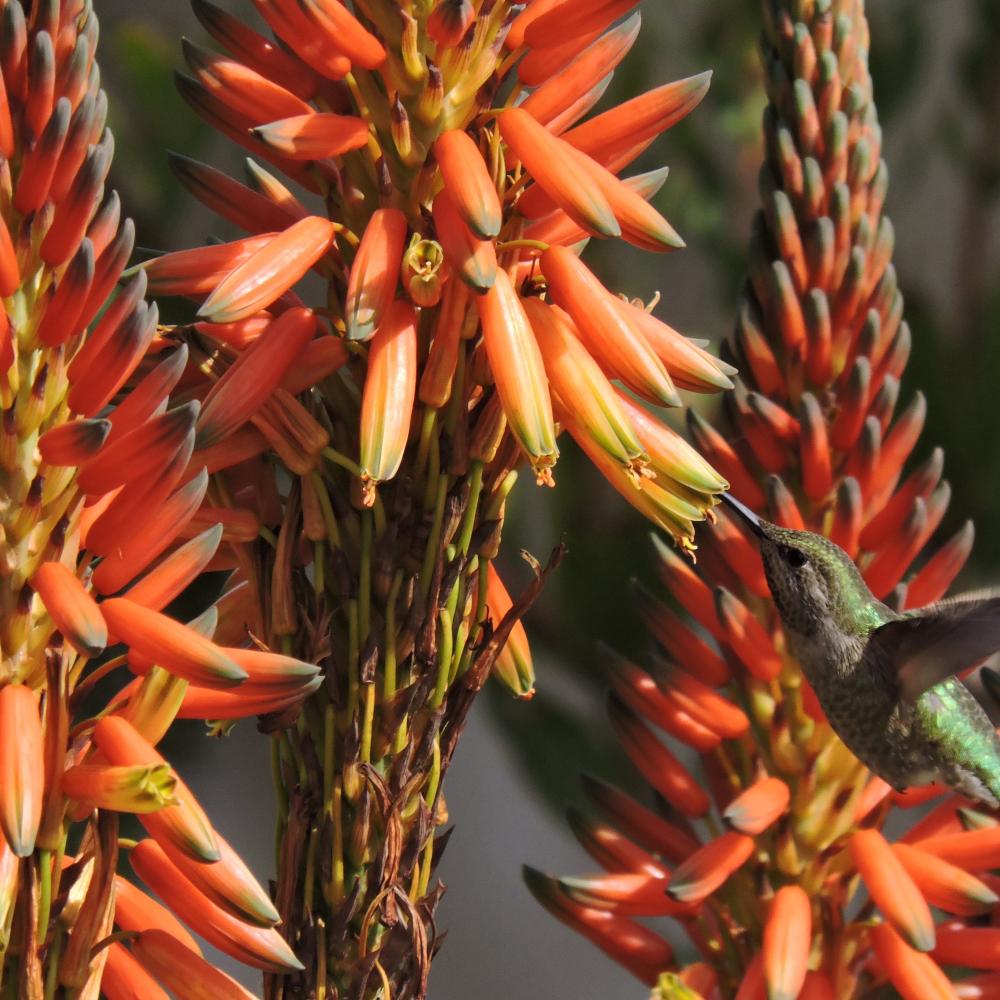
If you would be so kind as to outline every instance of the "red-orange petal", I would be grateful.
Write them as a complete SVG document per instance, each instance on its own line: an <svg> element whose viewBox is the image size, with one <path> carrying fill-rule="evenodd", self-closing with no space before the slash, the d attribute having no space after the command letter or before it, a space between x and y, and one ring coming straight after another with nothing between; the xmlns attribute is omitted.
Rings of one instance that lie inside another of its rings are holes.
<svg viewBox="0 0 1000 1000"><path fill-rule="evenodd" d="M101 608L111 634L140 655L148 658L170 672L206 687L231 687L246 680L248 674L218 646L177 621L125 598L112 598L103 602Z"/></svg>
<svg viewBox="0 0 1000 1000"><path fill-rule="evenodd" d="M717 889L750 858L755 844L751 837L737 832L727 832L704 845L680 865L673 873L667 891L671 897L680 901L691 902L704 900Z"/></svg>
<svg viewBox="0 0 1000 1000"><path fill-rule="evenodd" d="M197 860L207 862L219 860L220 854L213 829L200 805L179 776L173 789L177 804L138 817L153 838L168 840ZM139 764L160 765L168 763L127 720L117 715L108 715L99 720L93 734L94 743L110 763L117 765L134 765Z"/></svg>
<svg viewBox="0 0 1000 1000"><path fill-rule="evenodd" d="M925 952L933 948L935 943L935 928L932 914L923 895L883 835L875 829L858 830L851 838L850 847L852 858L873 900L892 925L907 938L912 947Z"/></svg>
<svg viewBox="0 0 1000 1000"><path fill-rule="evenodd" d="M280 384L315 334L317 327L316 318L311 310L303 307L292 307L271 322L263 333L257 337L215 384L206 396L198 418L196 443L198 448L206 448L223 440L242 426L266 401Z"/></svg>
<svg viewBox="0 0 1000 1000"><path fill-rule="evenodd" d="M391 479L400 467L409 433L416 390L417 368L417 317L414 308L407 301L400 299L392 303L385 312L372 338L362 399L360 423L360 466L367 503L375 501L371 491L372 485Z"/></svg>
<svg viewBox="0 0 1000 1000"><path fill-rule="evenodd" d="M46 562L41 565L32 578L31 585L39 596L56 626L70 644L83 656L92 657L101 652L107 644L107 627L97 604L77 576L64 564L56 562Z"/></svg>
<svg viewBox="0 0 1000 1000"><path fill-rule="evenodd" d="M42 728L36 696L31 689L21 684L8 684L0 689L0 827L13 854L20 858L32 855L40 823L44 796L44 750Z"/></svg>
<svg viewBox="0 0 1000 1000"><path fill-rule="evenodd" d="M306 115L289 117L258 126L252 130L253 134L268 146L295 160L315 160L334 157L366 145L369 137L368 124L361 118L330 113L316 112Z"/></svg>
<svg viewBox="0 0 1000 1000"><path fill-rule="evenodd" d="M498 235L503 221L502 210L496 188L477 145L466 132L451 128L442 133L434 143L434 153L441 171L444 187L464 222L480 239L487 240Z"/></svg>
<svg viewBox="0 0 1000 1000"><path fill-rule="evenodd" d="M568 248L552 246L542 254L541 263L553 300L572 317L585 345L609 376L621 379L628 387L651 402L669 406L680 405L680 399L664 366L643 337L615 307L610 295L593 273Z"/></svg>
<svg viewBox="0 0 1000 1000"><path fill-rule="evenodd" d="M787 885L778 890L771 904L763 934L763 972L769 1000L797 1000L807 975L812 933L812 916L809 895L798 885Z"/></svg>
<svg viewBox="0 0 1000 1000"><path fill-rule="evenodd" d="M296 222L226 275L198 311L198 315L214 322L231 322L246 318L269 306L304 276L314 264L321 259L333 243L337 228L333 222L321 216L308 216Z"/></svg>
<svg viewBox="0 0 1000 1000"><path fill-rule="evenodd" d="M262 926L272 926L280 922L280 916L267 894L236 852L217 832L216 839L221 855L218 861L206 863L193 860L168 841L158 842L168 858L189 881L210 900L237 919Z"/></svg>
<svg viewBox="0 0 1000 1000"><path fill-rule="evenodd" d="M879 924L869 929L869 939L879 962L893 986L898 990L904 1000L955 1000L952 985L938 964L930 956L911 948L889 924Z"/></svg>
<svg viewBox="0 0 1000 1000"><path fill-rule="evenodd" d="M140 933L132 944L135 961L183 1000L252 1000L252 995L233 979L172 936L162 931L152 929Z"/></svg>
<svg viewBox="0 0 1000 1000"><path fill-rule="evenodd" d="M135 603L154 610L161 610L182 592L205 569L218 547L222 537L221 525L207 529L179 547L131 587L124 596Z"/></svg>
<svg viewBox="0 0 1000 1000"><path fill-rule="evenodd" d="M576 158L568 154L562 140L552 135L529 114L518 108L511 108L501 113L498 119L501 134L515 156L558 206L585 230L596 235L612 237L621 235L621 228L606 197L598 185L580 166Z"/></svg>
<svg viewBox="0 0 1000 1000"><path fill-rule="evenodd" d="M558 881L525 866L524 879L529 889L538 901L558 919L575 930L651 988L664 970L669 968L673 960L673 952L668 942L651 930L626 917L610 912L582 906L570 898L560 889Z"/></svg>
<svg viewBox="0 0 1000 1000"><path fill-rule="evenodd" d="M629 758L650 784L672 805L688 816L699 817L708 812L710 805L708 796L698 781L634 714L619 702L612 700L609 704L609 713L613 729L621 742Z"/></svg>
<svg viewBox="0 0 1000 1000"><path fill-rule="evenodd" d="M999 902L1000 898L989 886L964 869L918 847L903 843L894 843L892 849L924 896L930 904L951 913L962 915L971 915L986 912Z"/></svg>
<svg viewBox="0 0 1000 1000"><path fill-rule="evenodd" d="M131 850L130 859L134 871L166 904L180 919L209 943L242 962L253 967L279 973L303 969L288 945L276 930L247 924L226 913L198 890L170 860L154 840L142 840Z"/></svg>
<svg viewBox="0 0 1000 1000"><path fill-rule="evenodd" d="M772 777L763 777L746 789L730 802L723 812L723 818L727 825L736 830L749 835L757 835L765 830L787 811L790 799L790 791L788 785L782 780Z"/></svg>
<svg viewBox="0 0 1000 1000"><path fill-rule="evenodd" d="M122 944L115 942L109 946L101 978L101 992L105 1000L169 1000L169 996L144 968Z"/></svg>
<svg viewBox="0 0 1000 1000"><path fill-rule="evenodd" d="M432 208L436 234L446 258L468 285L480 292L488 290L494 284L497 268L496 250L492 241L477 238L462 219L447 190L441 190L435 197Z"/></svg>
<svg viewBox="0 0 1000 1000"><path fill-rule="evenodd" d="M405 215L398 208L377 209L372 215L361 238L350 273L345 303L346 334L348 339L363 341L370 339L381 321L382 315L394 299L408 227Z"/></svg>

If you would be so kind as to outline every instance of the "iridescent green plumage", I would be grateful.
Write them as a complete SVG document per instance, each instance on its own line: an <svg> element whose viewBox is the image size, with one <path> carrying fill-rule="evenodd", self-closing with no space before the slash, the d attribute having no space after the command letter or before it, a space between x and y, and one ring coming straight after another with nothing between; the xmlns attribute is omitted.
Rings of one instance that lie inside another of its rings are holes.
<svg viewBox="0 0 1000 1000"><path fill-rule="evenodd" d="M951 675L974 665L1000 647L1000 597L988 593L956 598L900 614L874 598L850 557L830 540L810 532L795 531L767 523L727 496L758 537L767 578L790 645L831 724L843 741L868 767L898 789L936 781L994 807L1000 804L1000 740L986 713L966 687Z"/></svg>

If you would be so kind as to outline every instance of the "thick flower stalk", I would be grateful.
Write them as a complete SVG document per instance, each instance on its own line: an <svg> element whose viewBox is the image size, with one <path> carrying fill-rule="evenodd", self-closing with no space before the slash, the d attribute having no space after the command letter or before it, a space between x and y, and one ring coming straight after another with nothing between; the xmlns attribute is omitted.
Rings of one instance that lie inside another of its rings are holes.
<svg viewBox="0 0 1000 1000"><path fill-rule="evenodd" d="M715 525L704 531L697 569L660 545L660 569L670 602L638 589L641 611L659 649L646 668L619 657L611 663L610 721L632 762L657 795L652 807L594 778L583 784L595 815L571 814L572 829L604 874L555 879L529 869L528 884L545 906L634 973L660 998L862 998L891 987L908 1000L997 996L1000 978L997 884L989 872L1000 863L1000 830L996 818L938 787L897 793L867 771L837 738L787 648L754 542L728 510L720 510ZM929 545L950 498L939 449L904 470L918 442L926 408L919 394L897 414L896 403L911 341L892 264L893 230L882 210L888 181L867 65L868 31L861 0L766 0L762 50L769 103L764 116L766 159L759 178L762 200L750 247L750 271L727 356L742 372L717 428L689 412L691 438L731 483L734 494L772 522L827 534L853 557L875 596L898 608L918 607L942 597L969 555L971 524L943 543ZM687 936L685 945L634 918L670 916ZM904 808L939 798L931 813L897 837L886 830L906 827ZM676 756L659 734L684 747Z"/></svg>
<svg viewBox="0 0 1000 1000"><path fill-rule="evenodd" d="M436 833L447 816L441 787L472 701L491 672L522 698L534 689L530 655L519 621L542 581L511 597L493 571L508 497L523 464L540 484L553 484L560 429L567 430L621 492L686 548L725 482L695 450L638 402L678 407L678 389L714 392L730 387L730 368L635 304L611 294L578 257L590 236L617 238L657 252L682 245L669 223L646 201L662 185L664 171L623 180L616 175L702 99L708 76L667 84L582 123L637 35L639 16L614 24L637 3L391 2L387 0L254 0L275 41L205 0L195 0L195 13L223 52L187 43L180 91L203 117L250 152L246 184L180 155L172 163L184 186L246 235L226 243L167 254L143 265L152 290L198 301L196 321L174 333L190 349L182 399L200 402L193 461L211 474L199 519L222 522L224 546L212 565L234 570L224 626L323 668L323 684L301 711L222 693L218 716L263 714L262 730L271 734L279 798L277 904L285 937L306 968L299 976L267 979L267 996L423 996L436 941L434 868L444 844Z"/></svg>
<svg viewBox="0 0 1000 1000"><path fill-rule="evenodd" d="M212 698L247 691L263 699L261 711L302 698L314 686L318 667L260 650L227 649L210 640L219 611L212 607L189 628L160 613L211 561L223 532L202 505L209 477L192 457L199 404L168 399L187 366L188 351L160 338L156 307L145 302L145 274L121 281L135 238L115 192L104 188L113 150L94 52L99 27L88 0L22 4L8 0L0 10L0 550L0 991L23 999L157 997L155 944L126 950L133 933L162 926L177 938L175 959L187 967L200 948L169 911L115 873L120 853L134 843L118 839L118 814L135 814L150 834L132 852L133 868L193 930L245 962L282 972L300 965L272 925L279 919L270 899L218 834L180 778L154 748L177 714L212 719L224 715ZM161 891L136 860L160 850L146 870L169 870L169 893Z"/></svg>

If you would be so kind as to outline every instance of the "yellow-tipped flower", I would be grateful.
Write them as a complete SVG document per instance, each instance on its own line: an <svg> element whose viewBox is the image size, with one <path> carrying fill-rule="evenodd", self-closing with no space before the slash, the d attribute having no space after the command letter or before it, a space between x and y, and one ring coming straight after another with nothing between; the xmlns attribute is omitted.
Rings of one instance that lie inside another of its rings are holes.
<svg viewBox="0 0 1000 1000"><path fill-rule="evenodd" d="M541 255L541 264L552 299L572 317L584 343L609 377L620 379L627 387L649 401L666 406L680 406L680 399L663 364L639 332L618 310L597 278L568 248L551 247Z"/></svg>
<svg viewBox="0 0 1000 1000"><path fill-rule="evenodd" d="M69 768L63 775L61 781L62 790L65 795L95 808L138 814L155 812L167 806L178 804L173 792L178 780L167 764L114 765L82 764Z"/></svg>
<svg viewBox="0 0 1000 1000"><path fill-rule="evenodd" d="M494 285L477 302L486 352L503 408L511 430L530 461L539 483L553 485L551 470L558 456L551 401L542 356L523 305L505 271L498 271Z"/></svg>
<svg viewBox="0 0 1000 1000"><path fill-rule="evenodd" d="M552 389L564 410L573 413L575 423L591 436L596 444L623 467L628 475L639 485L649 458L619 401L616 391L579 338L575 327L566 313L558 307L548 305L536 298L528 298L523 304L543 358Z"/></svg>
<svg viewBox="0 0 1000 1000"><path fill-rule="evenodd" d="M360 461L365 504L374 504L374 488L378 483L391 479L399 469L408 438L416 389L417 367L417 318L413 307L403 300L397 300L390 305L384 314L372 340L368 358L368 367L362 399Z"/></svg>
<svg viewBox="0 0 1000 1000"><path fill-rule="evenodd" d="M169 841L198 861L209 862L219 860L220 853L212 826L197 800L183 782L175 776L174 793L176 803L142 816L141 822L155 839ZM159 767L167 765L164 759L123 717L107 716L99 721L94 731L94 742L103 755L114 765L128 767L140 765Z"/></svg>

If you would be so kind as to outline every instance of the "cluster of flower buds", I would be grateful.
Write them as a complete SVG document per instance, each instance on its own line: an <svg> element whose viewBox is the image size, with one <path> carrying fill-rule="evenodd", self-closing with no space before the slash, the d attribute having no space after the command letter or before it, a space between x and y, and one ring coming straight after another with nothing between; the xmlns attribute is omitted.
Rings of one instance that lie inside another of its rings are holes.
<svg viewBox="0 0 1000 1000"><path fill-rule="evenodd" d="M989 872L1000 863L998 819L937 786L899 794L865 769L837 738L787 648L753 539L733 515L722 509L700 545L698 571L666 546L659 546L661 578L672 599L664 602L639 588L639 607L659 650L647 669L618 657L611 665L611 722L628 756L655 794L654 808L591 778L584 785L596 817L571 814L572 831L606 873L582 878L553 878L529 870L528 884L543 904L648 984L659 999L848 1000L891 987L908 1000L991 997L1000 991L1000 885ZM950 499L939 450L903 475L922 428L925 409L921 396L894 414L911 341L892 264L893 230L882 211L888 180L867 65L868 31L862 0L764 0L763 56L769 103L764 115L766 158L760 180L763 206L754 224L749 275L726 356L742 370L718 428L689 412L691 437L744 502L778 525L826 534L852 555L875 596L898 608L917 607L941 598L964 563L972 541L971 524L922 557ZM678 956L662 933L633 918L672 916L690 940ZM895 812L940 797L934 809L893 842L885 827L903 825ZM659 739L660 732L685 747L678 757Z"/></svg>
<svg viewBox="0 0 1000 1000"><path fill-rule="evenodd" d="M89 0L22 4L9 0L0 6L0 574L0 982L5 995L35 998L63 993L81 998L161 997L157 944L117 942L112 933L169 929L177 967L188 970L200 950L172 913L229 955L280 972L302 967L275 929L278 912L155 747L176 717L218 719L275 711L301 701L320 684L318 666L251 646L244 629L225 629L226 596L187 627L162 612L212 560L230 523L205 506L209 473L194 454L200 403L171 398L189 363L188 349L162 338L143 272L122 280L135 238L115 191L104 188L113 150L105 124L107 105L94 55L98 26ZM151 836L132 850L133 867L170 910L115 876L119 813L136 814ZM110 701L97 703L114 679Z"/></svg>
<svg viewBox="0 0 1000 1000"><path fill-rule="evenodd" d="M168 338L190 352L174 396L190 411L195 445L189 465L209 475L193 523L221 524L223 546L209 565L233 571L227 621L286 654L323 666L324 682L304 708L273 706L262 727L274 735L280 814L277 902L287 939L307 968L285 988L363 992L369 979L396 993L422 995L433 949L435 831L446 815L440 786L470 705L491 671L520 698L534 690L530 652L519 622L543 577L512 601L494 572L507 497L524 462L539 483L552 484L560 430L566 430L623 495L686 549L727 483L646 405L680 407L679 389L712 394L731 387L735 370L652 315L651 308L608 292L579 257L590 237L621 238L640 248L665 252L683 243L649 201L665 180L665 170L621 180L617 175L702 99L708 74L670 83L584 121L639 32L637 2L593 0L402 3L378 0L253 0L274 41L207 0L193 0L195 13L222 52L187 44L180 91L204 119L253 154L244 183L189 158L174 157L175 173L192 194L246 234L229 242L165 254L140 267L151 292L196 300L197 318ZM267 712L268 707L235 691L227 705Z"/></svg>

